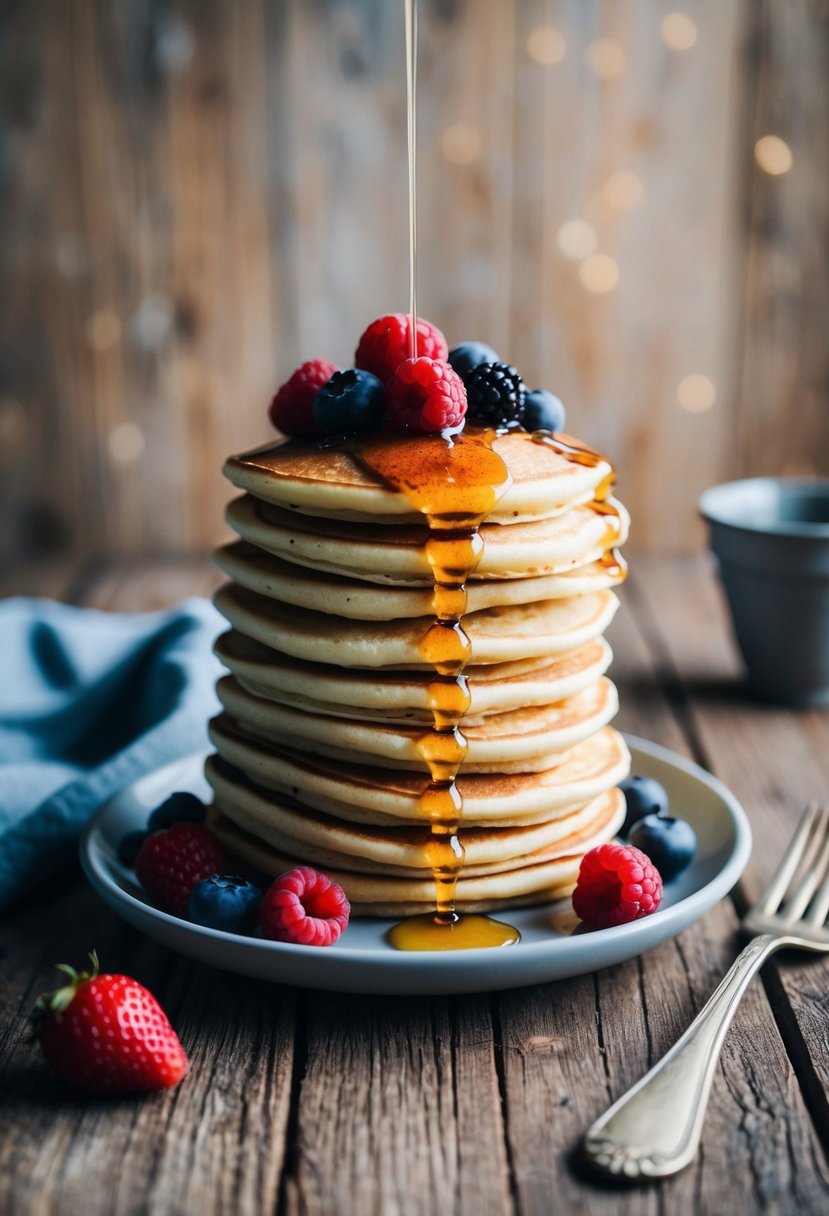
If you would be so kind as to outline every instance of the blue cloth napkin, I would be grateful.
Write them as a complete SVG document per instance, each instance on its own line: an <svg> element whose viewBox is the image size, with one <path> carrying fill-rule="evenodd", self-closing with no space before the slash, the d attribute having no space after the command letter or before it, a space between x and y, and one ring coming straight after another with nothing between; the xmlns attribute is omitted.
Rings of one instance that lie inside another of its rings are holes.
<svg viewBox="0 0 829 1216"><path fill-rule="evenodd" d="M217 706L213 684L221 669L210 648L222 620L209 602L193 598L169 612L145 614L113 614L66 606L45 600L13 599L0 603L0 908L35 885L69 857L90 814L126 785L159 766L207 746L206 722Z"/></svg>

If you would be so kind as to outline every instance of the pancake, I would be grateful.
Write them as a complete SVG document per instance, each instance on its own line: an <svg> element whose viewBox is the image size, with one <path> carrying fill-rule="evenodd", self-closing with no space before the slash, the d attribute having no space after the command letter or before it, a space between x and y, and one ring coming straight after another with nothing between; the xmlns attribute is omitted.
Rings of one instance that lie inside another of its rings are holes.
<svg viewBox="0 0 829 1216"><path fill-rule="evenodd" d="M213 557L220 569L239 586L289 605L355 620L387 620L429 616L432 612L432 587L388 586L378 596L376 585L293 564L244 541L219 548ZM620 557L611 554L560 574L542 575L521 580L477 581L468 585L468 611L570 597L611 588L624 580L626 568Z"/></svg>
<svg viewBox="0 0 829 1216"><path fill-rule="evenodd" d="M427 618L372 623L371 629L357 623L287 606L229 583L218 591L213 599L218 609L238 631L294 658L349 668L379 668L431 669L431 665L421 656L420 644L432 621ZM464 629L471 642L470 663L489 664L560 654L601 635L608 626L619 604L611 590L594 594L472 613L464 618Z"/></svg>
<svg viewBox="0 0 829 1216"><path fill-rule="evenodd" d="M463 765L465 773L488 772L539 771L560 764L562 754L603 726L617 713L618 701L614 685L604 677L595 684L558 704L524 708L486 717L479 726L463 723L467 749ZM224 709L243 730L264 741L346 762L357 756L386 767L423 771L426 766L422 751L423 729L376 723L360 723L347 719L307 713L250 695L231 677L225 677L217 684L217 692Z"/></svg>
<svg viewBox="0 0 829 1216"><path fill-rule="evenodd" d="M543 850L526 855L513 870L469 873L462 871L457 886L456 905L460 911L486 911L513 906L520 906L561 898L573 891L583 853L612 838L624 820L624 804L622 799L607 818L593 824L591 829L573 836L573 854L546 857ZM325 873L344 889L355 915L399 917L434 911L434 882L430 873L423 877L410 877L379 873L362 873L348 868L327 865ZM302 858L272 847L228 817L218 802L210 811L209 825L230 852L246 861L267 877L275 877L303 862Z"/></svg>
<svg viewBox="0 0 829 1216"><path fill-rule="evenodd" d="M286 561L322 572L385 586L432 586L433 576L427 553L428 529L422 526L373 526L300 516L245 496L227 505L226 522L243 540ZM558 516L506 526L487 522L479 529L484 551L472 575L472 581L557 575L602 559L604 552L626 540L630 519L621 504L610 498L606 503L579 505Z"/></svg>
<svg viewBox="0 0 829 1216"><path fill-rule="evenodd" d="M277 442L227 460L223 473L235 485L260 500L317 517L374 522L386 520L420 523L419 515L405 495L386 486L364 468L348 445L320 448L319 442L297 440ZM559 512L579 502L589 501L613 477L610 462L578 442L560 434L555 441L534 442L532 436L520 430L497 436L491 445L507 466L511 481L489 516L493 521L543 518ZM446 443L438 436L407 437L409 451L421 450L438 462ZM571 445L583 454L584 463L576 463L555 449L554 443Z"/></svg>
<svg viewBox="0 0 829 1216"><path fill-rule="evenodd" d="M433 715L429 695L430 672L370 670L352 671L331 665L304 662L287 657L232 629L218 638L214 651L242 687L253 695L304 710L365 721L433 724ZM606 672L613 654L605 641L599 637L557 657L469 667L465 670L470 696L470 708L464 716L464 724L478 724L486 715L526 706L550 704L575 694L597 681Z"/></svg>
<svg viewBox="0 0 829 1216"><path fill-rule="evenodd" d="M419 877L431 870L427 848L429 832L428 821L388 829L356 824L312 810L287 798L275 798L272 792L261 790L247 780L217 770L212 777L217 806L227 817L271 846L313 863L341 865L359 872ZM573 807L554 819L524 826L462 827L458 835L465 852L464 870L470 875L480 872L496 873L512 869L530 854L548 859L570 853L585 834L592 834L617 815L624 799L617 789L606 791L584 805Z"/></svg>
<svg viewBox="0 0 829 1216"><path fill-rule="evenodd" d="M220 715L209 723L210 738L221 758L256 784L335 817L357 823L397 827L413 821L422 822L418 799L428 785L425 776L373 766L331 761L271 746L246 734L226 715ZM622 781L629 773L630 757L622 736L608 726L573 748L558 767L542 772L510 774L471 774L462 769L457 783L463 802L463 822L465 826L526 824L542 819L554 819L572 807L588 802ZM210 784L222 771L222 763L211 757L205 767Z"/></svg>

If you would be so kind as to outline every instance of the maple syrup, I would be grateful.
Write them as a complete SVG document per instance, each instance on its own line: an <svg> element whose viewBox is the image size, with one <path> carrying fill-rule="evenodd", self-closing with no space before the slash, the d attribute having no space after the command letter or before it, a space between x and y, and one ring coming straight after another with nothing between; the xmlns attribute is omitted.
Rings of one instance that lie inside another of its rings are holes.
<svg viewBox="0 0 829 1216"><path fill-rule="evenodd" d="M429 828L424 846L435 885L435 913L409 918L392 927L387 938L396 948L409 950L458 949L509 944L520 939L515 928L484 916L457 915L455 908L456 885L463 866L464 852L459 833L463 802L455 780L468 750L461 726L471 698L463 672L472 649L462 624L467 608L466 583L484 551L478 528L512 481L504 461L493 450L494 430L470 430L458 435L368 439L352 446L354 457L370 472L395 491L403 492L429 528L425 551L432 573L434 619L419 642L420 657L435 672L426 689L433 716L433 726L422 734L416 744L431 779L418 800L418 813Z"/></svg>
<svg viewBox="0 0 829 1216"><path fill-rule="evenodd" d="M619 550L612 546L606 549L599 560L599 563L604 571L612 578L617 581L621 582L627 577L628 569L627 563L619 551Z"/></svg>
<svg viewBox="0 0 829 1216"><path fill-rule="evenodd" d="M589 468L595 468L608 462L601 455L588 446L568 435L546 431L536 431L527 436L530 441L547 447L574 464ZM608 472L597 485L593 494L593 505L605 502L609 497L615 483L615 472L610 467Z"/></svg>
<svg viewBox="0 0 829 1216"><path fill-rule="evenodd" d="M405 38L406 60L408 174L409 230L409 285L410 289L409 308L409 354L411 358L417 358L417 340L416 255L417 233L416 200L416 80L417 58L417 0L405 0Z"/></svg>

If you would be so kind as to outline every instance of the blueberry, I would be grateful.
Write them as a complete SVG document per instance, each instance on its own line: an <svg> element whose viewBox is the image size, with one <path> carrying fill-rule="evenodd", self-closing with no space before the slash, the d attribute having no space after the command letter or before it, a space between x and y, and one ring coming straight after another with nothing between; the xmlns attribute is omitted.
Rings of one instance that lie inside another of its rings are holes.
<svg viewBox="0 0 829 1216"><path fill-rule="evenodd" d="M313 404L313 415L318 425L325 431L332 434L347 434L367 427L381 418L384 408L384 390L381 381L370 372L360 369L350 369L334 373L325 385L318 391Z"/></svg>
<svg viewBox="0 0 829 1216"><path fill-rule="evenodd" d="M639 849L649 857L659 871L664 882L671 880L688 867L696 852L697 842L693 828L685 820L656 814L648 814L633 826L627 842Z"/></svg>
<svg viewBox="0 0 829 1216"><path fill-rule="evenodd" d="M621 782L619 787L625 796L627 809L625 820L620 833L623 838L627 838L628 834L635 823L647 815L664 815L668 813L669 802L667 793L663 786L653 778L642 775L634 775Z"/></svg>
<svg viewBox="0 0 829 1216"><path fill-rule="evenodd" d="M187 913L189 919L197 924L231 933L249 934L256 925L263 892L255 884L240 877L216 874L201 880L192 889L189 897Z"/></svg>
<svg viewBox="0 0 829 1216"><path fill-rule="evenodd" d="M174 793L163 803L153 810L148 821L148 831L152 832L168 828L179 822L203 823L206 817L206 807L196 796L190 793L180 791Z"/></svg>
<svg viewBox="0 0 829 1216"><path fill-rule="evenodd" d="M527 393L525 400L525 411L522 425L529 431L545 430L553 432L562 432L565 425L565 409L559 398L546 389L537 389Z"/></svg>
<svg viewBox="0 0 829 1216"><path fill-rule="evenodd" d="M493 363L499 361L499 357L492 347L480 342L468 342L455 347L449 352L448 361L456 373L464 380L482 363Z"/></svg>
<svg viewBox="0 0 829 1216"><path fill-rule="evenodd" d="M135 864L138 853L147 835L145 831L132 831L125 834L119 842L116 850L119 861L127 868L134 869Z"/></svg>

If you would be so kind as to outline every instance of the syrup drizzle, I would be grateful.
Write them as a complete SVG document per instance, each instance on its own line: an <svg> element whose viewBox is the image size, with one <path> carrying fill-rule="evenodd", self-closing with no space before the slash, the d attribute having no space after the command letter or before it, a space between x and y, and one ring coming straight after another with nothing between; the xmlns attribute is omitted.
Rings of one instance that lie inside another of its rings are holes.
<svg viewBox="0 0 829 1216"><path fill-rule="evenodd" d="M535 431L528 436L530 441L549 448L574 464L593 469L608 463L608 471L594 489L594 504L603 503L609 498L616 480L615 473L604 457L588 446L568 435L546 431Z"/></svg>
<svg viewBox="0 0 829 1216"><path fill-rule="evenodd" d="M520 938L515 928L483 916L458 915L455 908L457 882L463 866L464 852L459 833L463 802L455 780L468 750L461 726L471 698L464 672L472 647L462 625L467 606L466 582L479 561L484 547L478 528L512 481L506 465L493 449L494 430L468 431L456 436L435 435L392 441L387 438L362 441L352 450L362 465L392 489L404 493L430 529L424 552L432 570L434 619L419 642L420 655L434 673L426 688L434 724L416 742L430 779L418 800L419 816L430 826L424 844L435 886L435 913L405 919L391 929L387 938L394 947L410 950L453 949L510 944Z"/></svg>
<svg viewBox="0 0 829 1216"><path fill-rule="evenodd" d="M413 359L417 357L416 248L417 232L416 199L416 78L417 56L417 0L405 0L406 81L407 87L407 131L409 210L409 280L410 286L409 309L409 356Z"/></svg>

